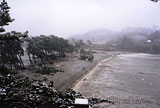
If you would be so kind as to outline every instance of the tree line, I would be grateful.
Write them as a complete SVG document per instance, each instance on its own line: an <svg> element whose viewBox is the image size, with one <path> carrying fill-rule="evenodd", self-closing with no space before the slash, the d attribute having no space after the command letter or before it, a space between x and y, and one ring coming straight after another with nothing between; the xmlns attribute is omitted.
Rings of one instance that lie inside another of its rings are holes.
<svg viewBox="0 0 160 108"><path fill-rule="evenodd" d="M57 59L58 58L63 58L65 57L65 53L69 53L73 51L73 46L66 40L53 35L47 36L43 35L34 37L29 37L28 35L28 31L27 31L23 33L14 31L10 32L6 32L4 27L8 25L15 20L11 18L9 12L10 8L5 0L3 0L0 4L0 65L5 66L5 65L10 66L11 70L14 66L14 68L22 67L20 68L25 68L24 64L22 60L22 55L23 57L25 52L23 46L22 48L23 43L26 48L27 53L29 57L29 60L31 64L37 64L37 60L40 60L41 65L45 65L46 62L49 62Z"/></svg>
<svg viewBox="0 0 160 108"><path fill-rule="evenodd" d="M160 54L160 31L156 31L150 34L151 35L139 36L138 38L134 37L136 36L136 34L134 35L127 35L121 36L117 38L115 38L109 41L105 44L105 47L109 49L109 50L113 50L128 51L136 52L151 53Z"/></svg>
<svg viewBox="0 0 160 108"><path fill-rule="evenodd" d="M10 25L8 24L12 22L15 20L11 18L9 12L10 7L8 6L7 2L4 1L6 0L3 0L0 4L0 62L3 67L5 63L6 64L9 64L11 67L12 69L12 64L16 64L14 63L19 62L22 66L23 64L21 59L21 55L23 55L23 50L21 46L21 38L25 37L27 36L27 32L23 33L13 31L11 32L6 32L4 28L4 26Z"/></svg>
<svg viewBox="0 0 160 108"><path fill-rule="evenodd" d="M52 35L48 36L42 35L41 36L33 37L27 37L25 40L26 49L29 59L30 63L33 64L37 64L37 60L39 59L42 65L45 65L46 62L51 62L58 59L59 58L64 58L66 57L66 53L71 53L73 52L73 48L75 48L70 44L69 44L68 40L66 40L62 38L57 37L57 36Z"/></svg>

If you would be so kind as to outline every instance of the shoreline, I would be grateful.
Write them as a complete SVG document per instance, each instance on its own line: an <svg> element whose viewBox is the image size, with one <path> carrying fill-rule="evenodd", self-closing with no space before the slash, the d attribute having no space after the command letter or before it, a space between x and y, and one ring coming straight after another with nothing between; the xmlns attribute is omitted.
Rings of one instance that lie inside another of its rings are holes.
<svg viewBox="0 0 160 108"><path fill-rule="evenodd" d="M81 82L85 80L87 80L85 79L89 77L87 76L91 76L95 71L97 67L101 65L101 64L110 60L114 58L114 56L109 56L111 57L108 57L100 61L95 65L97 66L94 66L91 70L87 72L79 79L74 83L73 82L72 89L76 88L77 85Z"/></svg>
<svg viewBox="0 0 160 108"><path fill-rule="evenodd" d="M66 60L58 62L53 65L49 65L52 67L55 67L61 70L64 70L64 72L58 72L52 75L45 75L33 73L29 71L28 71L21 73L25 76L30 78L31 79L36 79L40 80L47 79L46 83L50 82L48 81L53 81L54 86L60 91L63 91L67 89L68 88L74 88L74 86L86 76L92 70L100 63L107 59L108 58L113 57L117 55L121 54L121 52L103 52L99 51L99 52L92 54L94 55L94 59L93 61L81 60L77 58L79 57L70 58L66 58Z"/></svg>
<svg viewBox="0 0 160 108"><path fill-rule="evenodd" d="M103 60L112 56L113 55L105 54L100 53L100 55L98 54L99 55L94 55L95 57L97 56L99 57L91 62L84 60L78 60L80 59L73 61L75 62L70 63L72 64L72 68L74 69L69 68L71 69L66 69L66 70L63 76L65 76L66 73L66 76L69 71L74 74L69 75L67 79L66 77L66 80L62 81L62 83L60 82L55 85L58 90L63 91L68 88L72 88L85 76L95 67L97 66L99 62L103 61ZM78 65L80 65L77 68L73 66ZM76 71L71 71L73 70L74 70ZM53 82L55 82L54 80ZM80 62L82 63L79 63Z"/></svg>

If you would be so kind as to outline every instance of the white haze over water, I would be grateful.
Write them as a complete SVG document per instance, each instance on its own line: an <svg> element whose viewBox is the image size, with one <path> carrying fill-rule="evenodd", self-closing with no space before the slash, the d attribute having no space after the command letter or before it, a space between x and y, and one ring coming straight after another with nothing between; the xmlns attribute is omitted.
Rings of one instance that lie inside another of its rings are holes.
<svg viewBox="0 0 160 108"><path fill-rule="evenodd" d="M28 30L30 35L35 36L43 34L48 35L53 34L65 38L72 35L76 34L80 34L94 29L101 29L120 30L129 27L152 27L156 25L160 26L160 2L156 3L152 2L149 0L6 0L11 8L10 12L12 17L16 20L7 27L8 32L12 30L23 32Z"/></svg>

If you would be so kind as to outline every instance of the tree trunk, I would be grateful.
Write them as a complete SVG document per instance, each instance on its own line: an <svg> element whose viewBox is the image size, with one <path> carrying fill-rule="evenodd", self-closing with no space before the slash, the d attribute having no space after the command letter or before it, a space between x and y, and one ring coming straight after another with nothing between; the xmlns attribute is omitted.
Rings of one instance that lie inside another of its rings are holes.
<svg viewBox="0 0 160 108"><path fill-rule="evenodd" d="M18 56L22 66L22 68L26 68L25 67L20 55L18 53Z"/></svg>
<svg viewBox="0 0 160 108"><path fill-rule="evenodd" d="M40 58L42 65L46 66L45 65L45 64L42 58Z"/></svg>
<svg viewBox="0 0 160 108"><path fill-rule="evenodd" d="M33 59L35 64L37 63L35 59L35 55L33 55Z"/></svg>
<svg viewBox="0 0 160 108"><path fill-rule="evenodd" d="M30 64L33 64L31 58L30 53L28 53L28 57L29 57Z"/></svg>

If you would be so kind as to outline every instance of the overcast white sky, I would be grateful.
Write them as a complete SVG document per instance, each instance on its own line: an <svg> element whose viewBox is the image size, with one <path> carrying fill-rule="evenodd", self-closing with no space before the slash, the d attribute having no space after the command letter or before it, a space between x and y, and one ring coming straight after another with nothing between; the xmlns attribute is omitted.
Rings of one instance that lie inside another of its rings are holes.
<svg viewBox="0 0 160 108"><path fill-rule="evenodd" d="M11 11L10 11L12 18L15 18L15 21L8 26L7 30L11 31L12 30L23 32L27 30L29 31L30 35L35 36L42 34L48 35L53 34L62 37L67 37L75 34L79 34L95 29L101 29L120 30L127 27L151 27L155 25L160 26L160 3L154 3L149 0L7 0L10 7L11 7Z"/></svg>

